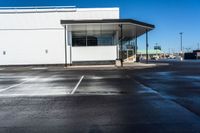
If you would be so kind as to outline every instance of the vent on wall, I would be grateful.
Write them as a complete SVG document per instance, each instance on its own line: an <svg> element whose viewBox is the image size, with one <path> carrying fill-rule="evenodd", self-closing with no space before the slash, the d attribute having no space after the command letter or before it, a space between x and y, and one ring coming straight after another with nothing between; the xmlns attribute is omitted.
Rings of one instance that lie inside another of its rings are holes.
<svg viewBox="0 0 200 133"><path fill-rule="evenodd" d="M48 49L47 50L46 48L45 53L48 54Z"/></svg>

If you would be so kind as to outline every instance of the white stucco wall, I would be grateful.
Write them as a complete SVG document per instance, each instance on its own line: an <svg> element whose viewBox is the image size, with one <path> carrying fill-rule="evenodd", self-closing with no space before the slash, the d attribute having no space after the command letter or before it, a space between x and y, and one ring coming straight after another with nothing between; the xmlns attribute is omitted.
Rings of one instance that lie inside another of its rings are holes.
<svg viewBox="0 0 200 133"><path fill-rule="evenodd" d="M7 11L0 10L0 23L1 21L0 28L0 65L10 65L43 64L63 64L65 60L64 30L59 21L63 19L68 20L72 20L72 19L76 20L81 19L79 20L88 19L115 19L119 18L119 8L86 8L80 9L79 8L69 12L67 11L40 12L38 9L38 12L27 10L28 12L24 13L25 10L20 10L17 12L11 10L9 14ZM77 59L77 57L82 58L82 56L74 55L73 59ZM3 55L3 51L6 51L6 55ZM103 55L100 59L105 60L104 57ZM68 50L68 61L69 59L69 48ZM48 53L44 52L48 49ZM85 56L82 60L86 60Z"/></svg>
<svg viewBox="0 0 200 133"><path fill-rule="evenodd" d="M116 46L97 46L99 47L92 46L89 46L85 47L73 47L72 50L72 61L105 61L116 60L117 56L116 50ZM80 54L75 54L78 53Z"/></svg>

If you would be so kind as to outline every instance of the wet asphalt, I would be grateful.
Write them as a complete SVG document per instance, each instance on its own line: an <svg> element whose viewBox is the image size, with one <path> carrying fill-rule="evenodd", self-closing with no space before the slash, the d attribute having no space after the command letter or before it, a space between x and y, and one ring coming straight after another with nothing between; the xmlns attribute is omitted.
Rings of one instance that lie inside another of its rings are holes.
<svg viewBox="0 0 200 133"><path fill-rule="evenodd" d="M89 133L200 133L200 63L192 62L188 63L184 62L170 62L169 66L141 67L130 67L123 69L112 69L102 68L73 70L60 67L0 67L0 133Z"/></svg>

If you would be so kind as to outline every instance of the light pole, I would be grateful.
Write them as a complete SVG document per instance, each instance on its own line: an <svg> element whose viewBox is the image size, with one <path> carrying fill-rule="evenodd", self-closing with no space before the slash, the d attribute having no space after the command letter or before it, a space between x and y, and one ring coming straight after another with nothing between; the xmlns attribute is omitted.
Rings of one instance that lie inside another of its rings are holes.
<svg viewBox="0 0 200 133"><path fill-rule="evenodd" d="M156 48L155 46L156 54L156 58L158 55L157 51L158 47L158 43L155 43Z"/></svg>
<svg viewBox="0 0 200 133"><path fill-rule="evenodd" d="M181 50L181 55L183 53L183 49L182 40L183 32L178 33L180 34L180 38Z"/></svg>

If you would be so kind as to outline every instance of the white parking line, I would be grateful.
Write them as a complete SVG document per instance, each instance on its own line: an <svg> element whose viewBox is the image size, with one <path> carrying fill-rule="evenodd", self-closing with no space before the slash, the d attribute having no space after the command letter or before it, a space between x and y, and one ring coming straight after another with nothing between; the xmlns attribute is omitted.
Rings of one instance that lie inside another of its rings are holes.
<svg viewBox="0 0 200 133"><path fill-rule="evenodd" d="M27 82L29 81L26 81L22 82L18 84L10 86L6 88L0 90L0 92L2 92L10 89L21 85L25 83L26 82Z"/></svg>
<svg viewBox="0 0 200 133"><path fill-rule="evenodd" d="M27 82L37 79L38 78L36 78L32 79L26 80L18 84L13 85L3 89L0 89L0 92L6 91L13 88L21 85Z"/></svg>
<svg viewBox="0 0 200 133"><path fill-rule="evenodd" d="M80 84L84 77L84 74L80 79L79 81L74 88L70 94L74 94Z"/></svg>
<svg viewBox="0 0 200 133"><path fill-rule="evenodd" d="M33 68L30 69L34 70L45 70L49 68L46 67L37 67Z"/></svg>

